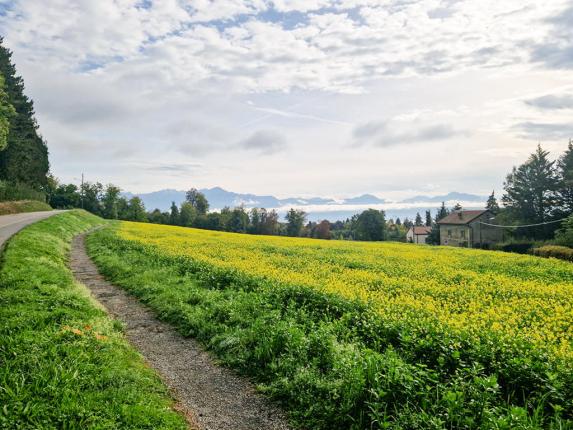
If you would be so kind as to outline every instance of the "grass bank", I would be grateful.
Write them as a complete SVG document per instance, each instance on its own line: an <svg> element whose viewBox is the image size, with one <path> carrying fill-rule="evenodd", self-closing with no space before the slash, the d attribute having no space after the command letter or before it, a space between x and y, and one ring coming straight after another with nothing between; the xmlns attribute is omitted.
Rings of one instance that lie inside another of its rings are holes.
<svg viewBox="0 0 573 430"><path fill-rule="evenodd" d="M32 200L23 200L19 201L12 201L0 202L0 215L14 214L19 213L27 212L46 211L50 211L52 210L51 206L46 203L38 201Z"/></svg>
<svg viewBox="0 0 573 430"><path fill-rule="evenodd" d="M141 225L142 241L122 239L115 228L99 231L88 238L88 249L105 276L134 294L185 335L198 338L226 364L255 379L262 390L284 405L295 425L315 429L397 429L448 428L487 429L571 428L573 415L573 372L569 362L553 357L538 345L524 338L511 338L492 331L469 335L428 319L420 312L420 318L403 319L398 315L381 314L373 304L305 285L295 275L282 276L298 262L297 272L302 273L308 264L322 271L330 261L346 261L327 254L324 243L282 239L285 243L258 237L260 254L243 243L256 239L223 233L213 233L163 227L159 233L152 227ZM562 271L545 269L546 261L529 257L521 262L531 279L568 276L568 265L556 264ZM388 289L397 275L389 270L425 247L403 246L403 256L388 255L381 258L391 265L385 273L392 276L370 288ZM488 274L473 252L462 263L477 266L486 285L494 288L497 278ZM448 300L447 294L460 294L468 287L454 283L440 287L442 301ZM364 269L372 246L367 254L346 263L352 273ZM448 274L445 265L442 271L436 270L436 289L446 276L456 277L458 270ZM179 249L192 243L198 246L193 257L179 253ZM248 275L261 265L272 274L266 277ZM450 253L460 259L464 251L444 249L440 262ZM530 296L526 282L514 288L520 295ZM263 260L268 254L281 259L281 267ZM140 229L135 223L121 223L131 231ZM393 290L395 296L407 288L408 282ZM501 268L494 264L494 270L511 270L509 263ZM506 254L498 254L503 258L520 258ZM429 289L428 285L420 284L418 289ZM225 264L216 265L219 256ZM334 271L336 280L343 275Z"/></svg>
<svg viewBox="0 0 573 430"><path fill-rule="evenodd" d="M55 216L27 227L10 240L2 257L0 274L0 428L19 429L82 429L86 428L109 429L186 429L185 421L171 409L171 399L155 374L147 368L139 354L124 340L120 326L112 321L89 296L85 288L75 282L67 266L67 258L73 236L92 227L102 224L101 219L82 211L74 211Z"/></svg>

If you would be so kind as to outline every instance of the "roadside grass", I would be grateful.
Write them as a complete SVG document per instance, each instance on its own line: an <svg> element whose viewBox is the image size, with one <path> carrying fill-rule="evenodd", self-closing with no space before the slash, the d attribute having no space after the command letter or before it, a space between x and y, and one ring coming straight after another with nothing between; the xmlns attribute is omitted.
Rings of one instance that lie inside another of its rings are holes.
<svg viewBox="0 0 573 430"><path fill-rule="evenodd" d="M173 324L183 335L197 338L224 363L257 381L260 390L282 403L295 426L310 429L459 429L503 429L572 428L572 366L559 364L528 344L495 342L476 343L431 326L392 326L375 312L369 304L304 287L264 284L256 285L239 282L237 273L212 270L182 257L170 256L158 247L121 239L111 227L96 232L87 237L88 251L104 275L113 282L129 291L154 310L160 318Z"/></svg>
<svg viewBox="0 0 573 430"><path fill-rule="evenodd" d="M43 220L24 229L8 242L0 264L0 428L15 429L187 429L184 419L171 409L172 401L158 377L144 363L141 357L123 338L121 325L111 320L90 296L85 287L76 283L67 265L70 242L74 235L103 223L101 219L82 211L73 211Z"/></svg>
<svg viewBox="0 0 573 430"><path fill-rule="evenodd" d="M8 201L0 202L0 215L14 214L19 213L27 212L46 211L50 211L52 210L51 206L46 203L38 201L32 200L23 200L19 201Z"/></svg>

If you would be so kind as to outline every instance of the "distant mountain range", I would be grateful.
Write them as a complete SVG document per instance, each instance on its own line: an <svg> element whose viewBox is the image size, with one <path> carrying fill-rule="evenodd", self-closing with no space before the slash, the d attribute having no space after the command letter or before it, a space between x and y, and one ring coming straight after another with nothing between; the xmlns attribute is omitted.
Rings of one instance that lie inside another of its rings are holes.
<svg viewBox="0 0 573 430"><path fill-rule="evenodd" d="M415 196L401 201L401 203L433 202L447 202L451 201L468 202L483 202L487 200L488 197L471 194L455 192L451 192L445 195L435 196L431 197L422 195Z"/></svg>
<svg viewBox="0 0 573 430"><path fill-rule="evenodd" d="M247 208L260 207L277 209L292 206L313 206L312 210L307 210L310 220L326 219L334 220L347 218L362 210L364 206L373 205L389 206L384 208L389 217L413 217L419 211L423 216L423 211L434 208L443 201L447 202L465 202L469 209L468 203L476 203L470 208L481 207L485 203L486 197L467 193L451 192L445 195L433 196L426 196L420 195L397 202L390 202L371 194L365 194L340 200L318 197L303 198L299 197L293 197L281 199L271 195L260 195L245 193L237 193L225 190L219 187L200 189L209 201L211 210L218 210L226 206L231 207L243 205ZM148 210L158 208L163 211L168 211L172 202L179 204L185 200L185 191L167 189L153 192L136 194L127 192L122 194L129 199L136 195L141 198Z"/></svg>

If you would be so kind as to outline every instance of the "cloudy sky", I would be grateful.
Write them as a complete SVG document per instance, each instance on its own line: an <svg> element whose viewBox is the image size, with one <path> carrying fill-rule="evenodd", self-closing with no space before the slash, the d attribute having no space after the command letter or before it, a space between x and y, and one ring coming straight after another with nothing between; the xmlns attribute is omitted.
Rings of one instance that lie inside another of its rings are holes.
<svg viewBox="0 0 573 430"><path fill-rule="evenodd" d="M53 172L64 181L75 181L83 171L88 179L116 183L124 189L137 192L174 188L221 186L234 191L286 195L346 196L370 192L389 199L454 191L484 193L501 188L505 174L531 152L539 142L556 157L573 135L573 4L568 0L136 0L0 0L0 30L35 103L41 132L48 141Z"/></svg>

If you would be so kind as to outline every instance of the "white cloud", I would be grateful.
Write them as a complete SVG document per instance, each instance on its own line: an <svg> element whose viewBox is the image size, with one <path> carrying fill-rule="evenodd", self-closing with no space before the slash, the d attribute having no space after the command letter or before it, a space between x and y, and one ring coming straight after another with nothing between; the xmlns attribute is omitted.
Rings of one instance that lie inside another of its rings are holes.
<svg viewBox="0 0 573 430"><path fill-rule="evenodd" d="M503 178L505 172L532 143L533 136L550 139L554 149L570 130L571 63L570 26L571 8L566 0L456 0L344 0L167 0L143 2L136 0L16 0L6 3L8 11L0 19L0 29L25 80L28 92L35 100L41 130L49 143L55 173L67 177L87 163L105 173L144 155L166 167L199 163L206 167L192 179L205 186L221 185L256 192L292 187L288 194L358 190L377 192L376 185L416 183L422 188L430 175L445 192L460 184L477 193L481 178ZM178 186L184 168L176 178L143 168L139 187ZM439 151L447 151L456 167L456 182L450 182L451 169L439 169ZM114 173L110 177L129 183L138 172ZM417 174L405 173L403 166L414 163ZM404 146L418 143L415 156ZM344 179L333 178L332 171L344 172ZM260 154L273 154L259 162ZM304 172L293 179L292 171Z"/></svg>

